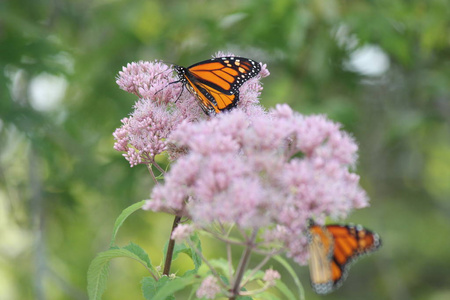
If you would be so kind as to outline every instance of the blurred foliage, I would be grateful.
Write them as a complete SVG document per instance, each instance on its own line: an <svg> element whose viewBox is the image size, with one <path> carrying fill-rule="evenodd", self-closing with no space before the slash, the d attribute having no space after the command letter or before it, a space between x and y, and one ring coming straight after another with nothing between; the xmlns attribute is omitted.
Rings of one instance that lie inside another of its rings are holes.
<svg viewBox="0 0 450 300"><path fill-rule="evenodd" d="M12 1L0 1L0 223L0 299L86 299L86 270L95 254L107 249L114 220L124 207L148 197L152 182L144 166L130 168L120 154L113 150L112 132L131 111L136 98L118 89L114 79L121 67L132 61L160 59L186 66L209 57L218 51L228 51L267 63L272 75L265 79L261 102L267 107L286 102L302 113L325 113L353 134L360 145L360 162L358 169L364 187L372 198L372 207L352 214L350 220L372 228L382 236L384 245L380 251L354 266L345 285L326 299L450 299L450 287L450 115L450 3L446 0L353 1L321 0L169 1L75 0L69 1L32 0ZM138 243L153 255L152 261L162 260L161 249L167 239L172 220L170 216L139 212L124 225L118 237L118 244ZM112 265L112 278L104 299L141 299L140 281L146 274L144 269L130 261L119 260ZM353 64L359 51L376 48L387 66L372 56L357 68ZM308 299L321 299L308 288L307 268L294 266L303 279ZM220 245L205 243L205 255L223 255ZM191 268L178 259L173 270L181 271ZM368 74L363 69L380 66L381 72Z"/></svg>

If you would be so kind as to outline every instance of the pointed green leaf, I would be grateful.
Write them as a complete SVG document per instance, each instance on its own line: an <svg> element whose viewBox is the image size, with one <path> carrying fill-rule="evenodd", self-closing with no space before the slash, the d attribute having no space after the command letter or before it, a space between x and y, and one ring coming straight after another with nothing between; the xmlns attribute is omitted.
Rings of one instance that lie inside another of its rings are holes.
<svg viewBox="0 0 450 300"><path fill-rule="evenodd" d="M109 273L109 263L110 259L108 259L100 255L92 261L89 267L87 275L87 279L88 283L87 287L89 299L92 300L100 300L102 295L106 289L106 285Z"/></svg>
<svg viewBox="0 0 450 300"><path fill-rule="evenodd" d="M175 243L173 254L173 260L175 260L178 256L180 253L184 253L190 256L189 254L190 254L191 249L184 243Z"/></svg>
<svg viewBox="0 0 450 300"><path fill-rule="evenodd" d="M152 278L145 278L145 282L143 282L143 289L144 295L146 299L157 300L164 300L175 299L170 297L174 295L174 293L187 287L193 284L200 282L200 279L197 279L194 274L189 276L179 277L172 279L166 276L161 277L156 283Z"/></svg>
<svg viewBox="0 0 450 300"><path fill-rule="evenodd" d="M283 266L289 273L293 279L298 289L300 299L303 300L305 299L303 286L302 285L297 275L293 269L287 261L280 256L278 255L273 257L275 258L274 259L278 261L279 263L283 265Z"/></svg>
<svg viewBox="0 0 450 300"><path fill-rule="evenodd" d="M240 300L252 300L253 298L249 296L239 296L235 299Z"/></svg>
<svg viewBox="0 0 450 300"><path fill-rule="evenodd" d="M210 264L216 269L223 270L221 271L225 274L229 274L229 268L230 266L229 261L223 258L217 258L219 259L214 259L210 260ZM232 273L234 273L234 269L231 269Z"/></svg>
<svg viewBox="0 0 450 300"><path fill-rule="evenodd" d="M198 271L202 263L202 261L201 257L197 252L198 250L201 254L202 252L201 241L197 234L195 234L190 237L192 242L193 242L197 250L196 252L193 248L191 257L194 263L195 269L195 271Z"/></svg>
<svg viewBox="0 0 450 300"><path fill-rule="evenodd" d="M152 277L145 277L142 281L142 291L145 298L145 299L150 300L154 299L154 297L160 288L161 289L169 280L170 282L170 278L166 276L162 276L159 280L156 280ZM172 296L168 296L165 300L171 300L176 299Z"/></svg>
<svg viewBox="0 0 450 300"><path fill-rule="evenodd" d="M258 294L258 299L265 300L278 300L282 299L268 291L266 291L260 294Z"/></svg>
<svg viewBox="0 0 450 300"><path fill-rule="evenodd" d="M200 267L202 263L201 256L193 249L188 245L185 243L176 243L174 247L172 258L172 261L176 259L180 253L183 253L189 256L192 260L194 264L194 268L193 273L197 273L197 272ZM195 246L197 250L201 252L202 250L201 246L201 242L197 235L195 234L190 237L191 241ZM164 262L165 260L165 256L167 252L168 242L167 242L164 247Z"/></svg>
<svg viewBox="0 0 450 300"><path fill-rule="evenodd" d="M246 295L244 296L239 296L235 299L240 300L250 300L254 299L250 296ZM242 292L246 292L248 290L244 287L242 287L241 290Z"/></svg>
<svg viewBox="0 0 450 300"><path fill-rule="evenodd" d="M146 200L143 200L130 206L124 209L117 219L116 219L113 231L112 238L110 243L110 247L113 247L115 244L115 240L117 233L119 229L122 225L125 220L133 213L138 210L141 209L144 204Z"/></svg>
<svg viewBox="0 0 450 300"><path fill-rule="evenodd" d="M276 285L275 285L277 288L285 297L283 297L283 299L296 300L298 299L286 285L280 280L276 280Z"/></svg>
<svg viewBox="0 0 450 300"><path fill-rule="evenodd" d="M145 250L143 249L138 245L134 243L130 242L131 243L126 246L122 248L125 249L129 251L139 257L142 261L146 262L147 266L151 269L153 270L153 265L152 267L150 259L149 257Z"/></svg>
<svg viewBox="0 0 450 300"><path fill-rule="evenodd" d="M94 259L91 264L88 270L88 294L90 300L100 300L103 293L104 293L108 276L108 269L109 263L113 258L122 257L127 257L137 261L146 267L151 273L152 267L148 265L148 261L142 259L137 255L128 249L122 248L119 249L115 248L99 253Z"/></svg>

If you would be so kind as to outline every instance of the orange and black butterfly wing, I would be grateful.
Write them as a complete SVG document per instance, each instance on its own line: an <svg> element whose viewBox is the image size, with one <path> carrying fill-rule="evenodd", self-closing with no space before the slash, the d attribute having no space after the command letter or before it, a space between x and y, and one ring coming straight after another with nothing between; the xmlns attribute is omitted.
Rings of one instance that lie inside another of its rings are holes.
<svg viewBox="0 0 450 300"><path fill-rule="evenodd" d="M381 241L378 235L366 229L360 225L328 225L324 227L313 225L310 228L311 239L310 248L310 256L317 261L310 260L311 281L313 288L317 293L324 294L328 293L340 287L347 276L351 264L360 256L374 251L381 246ZM322 254L314 254L313 251L322 251ZM320 265L316 262L320 259Z"/></svg>
<svg viewBox="0 0 450 300"><path fill-rule="evenodd" d="M181 82L196 96L203 110L208 114L214 114L235 107L239 98L239 89L244 82L258 74L261 69L261 65L254 61L246 58L238 57L221 57L197 63L187 68L176 66L175 67Z"/></svg>
<svg viewBox="0 0 450 300"><path fill-rule="evenodd" d="M335 288L339 287L347 277L350 265L360 256L364 254L367 254L376 250L381 246L381 241L378 235L359 225L329 225L325 228L332 234L334 241L334 247L331 265L332 263L333 284Z"/></svg>
<svg viewBox="0 0 450 300"><path fill-rule="evenodd" d="M207 115L215 114L221 111L217 107L217 94L215 98L212 92L199 85L196 79L192 77L192 76L186 68L178 66L175 66L175 70L176 70L179 76L180 80L183 84L189 91L192 94L197 98L199 104L202 109ZM235 95L231 95L231 97L226 97L228 96L224 94L225 100L227 103L231 102L230 108L234 106L236 102L235 99Z"/></svg>
<svg viewBox="0 0 450 300"><path fill-rule="evenodd" d="M320 294L325 294L333 289L333 277L331 264L334 247L334 241L331 233L322 227L320 226L314 225L310 227L309 236L309 264L311 284L314 291Z"/></svg>
<svg viewBox="0 0 450 300"><path fill-rule="evenodd" d="M225 94L211 88L206 85L199 82L192 78L187 78L186 80L187 84L184 84L187 88L197 99L200 106L207 115L219 113L224 110L228 110L236 106L237 101L239 97L239 93L234 94L230 95Z"/></svg>

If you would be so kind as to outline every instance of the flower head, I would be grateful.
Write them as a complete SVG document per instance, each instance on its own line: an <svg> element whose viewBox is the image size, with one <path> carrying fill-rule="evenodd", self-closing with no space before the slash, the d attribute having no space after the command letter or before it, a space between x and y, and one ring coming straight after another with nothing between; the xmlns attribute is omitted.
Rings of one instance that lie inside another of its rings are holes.
<svg viewBox="0 0 450 300"><path fill-rule="evenodd" d="M178 80L168 66L158 62L146 62L142 62L128 64L119 74L117 82L121 88L140 97L134 107L134 112L127 118L122 119L122 126L115 131L113 135L116 141L114 148L118 151L124 152L124 156L132 166L139 164L148 164L154 162L154 156L168 150L168 146L166 140L169 134L180 124L184 121L190 122L202 117L202 113L194 98L188 93L182 93L182 86L178 84L171 84Z"/></svg>
<svg viewBox="0 0 450 300"><path fill-rule="evenodd" d="M140 98L135 105L133 113L127 118L122 119L122 126L113 133L116 142L114 148L118 151L124 152L124 156L132 166L139 164L149 164L154 162L154 156L167 151L172 161L185 153L182 148L173 147L166 141L170 133L182 123L190 123L206 117L200 108L195 97L184 88L170 66L157 62L141 62L129 64L120 72L116 82L124 90L136 95ZM240 88L240 98L238 105L242 110L257 111L258 98L262 87L259 81L260 76L267 76L269 73L264 65L261 75L250 79Z"/></svg>
<svg viewBox="0 0 450 300"><path fill-rule="evenodd" d="M270 268L271 269L267 269L264 274L263 281L265 281L269 286L273 286L275 285L275 281L281 278L281 276L278 271L274 270Z"/></svg>
<svg viewBox="0 0 450 300"><path fill-rule="evenodd" d="M195 222L204 226L215 222L234 223L243 228L277 228L276 239L284 244L288 250L288 254L301 263L305 263L307 238L304 233L307 229L308 219L315 218L320 222L325 216L344 217L353 209L368 205L366 194L358 185L359 177L351 171L356 162L356 154L357 146L352 137L340 129L340 125L329 120L322 116L304 116L294 112L286 105L279 105L274 109L266 113L251 114L242 110L237 109L210 119L192 123L185 122L176 128L169 136L170 143L185 149L187 154L179 158L173 165L166 177L164 185L157 186L152 192L152 200L148 201L145 208L157 211L168 211L189 217Z"/></svg>
<svg viewBox="0 0 450 300"><path fill-rule="evenodd" d="M198 289L196 293L197 298L215 299L217 294L220 293L220 286L219 286L216 278L212 276L207 276L203 281Z"/></svg>
<svg viewBox="0 0 450 300"><path fill-rule="evenodd" d="M184 241L184 240L188 239L193 232L194 231L194 227L192 225L186 224L180 224L173 230L172 235L172 239L178 242Z"/></svg>
<svg viewBox="0 0 450 300"><path fill-rule="evenodd" d="M177 78L173 74L169 66L157 61L149 62L140 61L136 63L130 63L120 71L116 81L120 88L126 91L134 94L140 98L145 99L152 99L152 101L167 104L174 101L181 91L181 86L177 85L168 89L164 88L171 82L177 81Z"/></svg>

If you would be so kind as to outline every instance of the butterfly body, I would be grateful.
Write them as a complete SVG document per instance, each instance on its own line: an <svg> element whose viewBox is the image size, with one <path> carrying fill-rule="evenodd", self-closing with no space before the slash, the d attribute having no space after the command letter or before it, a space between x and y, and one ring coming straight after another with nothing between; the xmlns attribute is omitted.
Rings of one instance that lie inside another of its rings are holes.
<svg viewBox="0 0 450 300"><path fill-rule="evenodd" d="M309 264L310 268L311 283L314 291L319 294L326 294L340 287L347 276L350 265L360 256L375 251L381 246L381 240L377 234L359 225L331 225L321 226L312 224L309 229L309 244L310 260Z"/></svg>
<svg viewBox="0 0 450 300"><path fill-rule="evenodd" d="M239 100L239 88L249 79L256 76L261 71L261 65L253 60L241 57L219 57L197 63L187 68L180 66L173 66L178 75L180 81L198 100L200 106L207 115L212 115L234 108Z"/></svg>

